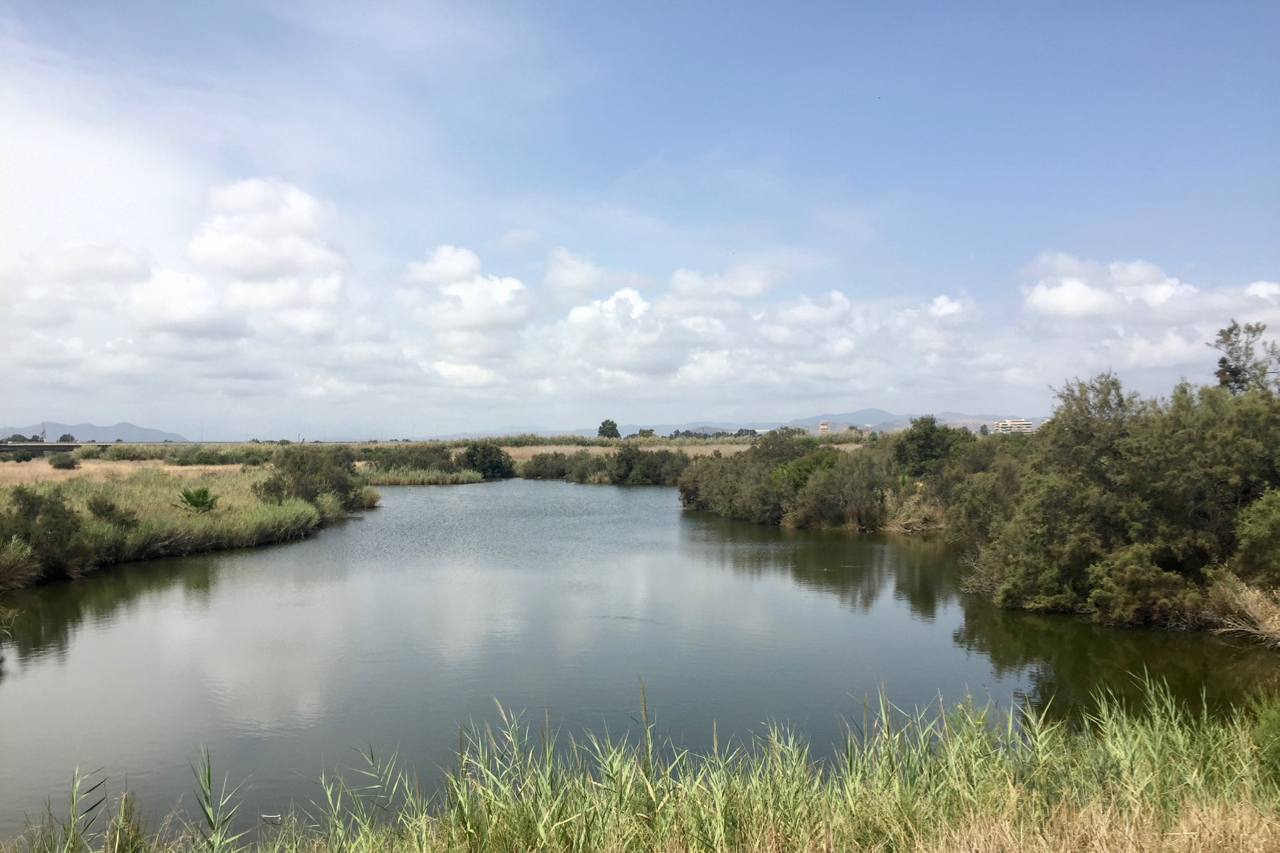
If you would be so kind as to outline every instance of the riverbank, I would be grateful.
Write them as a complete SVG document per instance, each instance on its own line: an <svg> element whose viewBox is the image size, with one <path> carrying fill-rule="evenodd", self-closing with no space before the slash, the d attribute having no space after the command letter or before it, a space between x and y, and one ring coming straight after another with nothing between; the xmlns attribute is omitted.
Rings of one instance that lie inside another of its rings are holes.
<svg viewBox="0 0 1280 853"><path fill-rule="evenodd" d="M1028 713L962 704L906 715L884 702L854 724L834 761L816 761L802 735L775 727L752 742L722 744L696 755L659 741L642 703L640 737L622 741L593 737L557 745L551 732L535 733L504 712L501 726L464 732L454 768L437 792L422 792L411 773L368 752L365 763L342 777L327 776L314 807L262 821L237 807L252 790L222 788L207 759L196 767L196 818L147 827L132 800L92 807L91 779L82 781L63 823L51 817L1 848L8 853L43 850L164 853L193 850L292 853L471 851L816 851L855 850L936 851L1265 851L1280 847L1280 704L1265 700L1221 718L1177 705L1162 687L1147 685L1144 708L1125 709L1105 696L1082 726ZM253 839L236 833L258 823Z"/></svg>
<svg viewBox="0 0 1280 853"><path fill-rule="evenodd" d="M15 590L49 580L74 579L117 563L264 545L305 537L325 524L346 516L350 508L332 494L320 494L310 501L294 495L281 495L279 500L264 500L260 492L275 471L261 468L243 470L224 467L178 473L152 467L138 467L126 476L113 468L97 478L83 475L0 487L0 592ZM378 496L371 488L358 496L361 506L373 506Z"/></svg>

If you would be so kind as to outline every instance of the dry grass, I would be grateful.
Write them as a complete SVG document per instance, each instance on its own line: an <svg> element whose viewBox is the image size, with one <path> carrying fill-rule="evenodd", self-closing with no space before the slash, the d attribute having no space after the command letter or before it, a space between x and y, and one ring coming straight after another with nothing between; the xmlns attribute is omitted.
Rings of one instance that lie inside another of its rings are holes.
<svg viewBox="0 0 1280 853"><path fill-rule="evenodd" d="M170 466L159 460L132 461L82 460L78 469L61 470L52 468L45 458L36 458L26 462L0 462L0 486L6 486L47 481L60 482L78 478L87 478L93 480L109 480L122 479L139 470L161 470L168 474L184 477L195 477L212 474L237 474L240 469L240 465L194 466Z"/></svg>
<svg viewBox="0 0 1280 853"><path fill-rule="evenodd" d="M1224 598L1228 611L1227 615L1221 618L1217 632L1242 636L1274 648L1280 648L1280 590L1265 590L1246 585L1234 576L1225 576L1216 584L1215 591Z"/></svg>

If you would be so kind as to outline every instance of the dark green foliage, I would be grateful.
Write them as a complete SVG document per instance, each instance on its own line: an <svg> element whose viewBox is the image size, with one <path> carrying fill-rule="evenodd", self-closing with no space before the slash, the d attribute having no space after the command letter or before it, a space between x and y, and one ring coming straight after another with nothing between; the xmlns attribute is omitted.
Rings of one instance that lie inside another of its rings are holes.
<svg viewBox="0 0 1280 853"><path fill-rule="evenodd" d="M87 508L92 516L124 530L130 530L137 526L138 518L136 513L118 507L114 502L102 495L94 495L87 501Z"/></svg>
<svg viewBox="0 0 1280 853"><path fill-rule="evenodd" d="M610 419L605 419L598 429L598 437L605 438L621 438L616 422Z"/></svg>
<svg viewBox="0 0 1280 853"><path fill-rule="evenodd" d="M270 451L256 446L241 445L222 448L212 447L205 447L199 444L195 444L183 448L174 455L166 457L166 463L180 466L199 465L241 465L258 466L266 463L270 457Z"/></svg>
<svg viewBox="0 0 1280 853"><path fill-rule="evenodd" d="M70 434L64 434L59 437L58 442L61 443L74 443L76 440L74 436Z"/></svg>
<svg viewBox="0 0 1280 853"><path fill-rule="evenodd" d="M448 473L458 472L461 468L454 460L452 452L448 446L435 442L369 446L361 448L361 457L373 468L384 471L397 470L436 470Z"/></svg>
<svg viewBox="0 0 1280 853"><path fill-rule="evenodd" d="M883 457L847 465L842 452L822 446L800 429L785 428L757 437L750 449L726 458L718 454L694 460L678 481L684 506L766 524L781 524L785 518L798 526L856 526L872 529L883 515L885 470Z"/></svg>
<svg viewBox="0 0 1280 853"><path fill-rule="evenodd" d="M675 485L691 461L685 452L664 449L653 451L645 451L633 445L623 445L613 456L607 458L605 470L610 482L616 485Z"/></svg>
<svg viewBox="0 0 1280 853"><path fill-rule="evenodd" d="M48 455L48 462L52 468L62 470L72 470L80 467L80 461L69 452L57 452Z"/></svg>
<svg viewBox="0 0 1280 853"><path fill-rule="evenodd" d="M526 461L521 471L521 475L523 479L560 480L567 479L569 456L561 452L536 454Z"/></svg>
<svg viewBox="0 0 1280 853"><path fill-rule="evenodd" d="M689 466L691 459L682 451L665 449L650 451L629 444L622 447L612 456L594 456L584 449L570 456L559 452L536 454L527 461L522 469L521 476L527 479L561 479L579 483L595 482L617 485L676 485L682 472Z"/></svg>
<svg viewBox="0 0 1280 853"><path fill-rule="evenodd" d="M10 461L20 463L29 462L35 457L31 452L24 450L17 450L3 455L7 458L3 461Z"/></svg>
<svg viewBox="0 0 1280 853"><path fill-rule="evenodd" d="M918 478L936 474L944 464L958 452L961 446L974 440L974 435L967 430L938 425L934 416L930 415L911 420L911 427L896 437L894 459L905 475Z"/></svg>
<svg viewBox="0 0 1280 853"><path fill-rule="evenodd" d="M194 512L208 512L215 509L218 501L218 496L205 487L183 489L180 493L178 501L175 506L179 508Z"/></svg>
<svg viewBox="0 0 1280 853"><path fill-rule="evenodd" d="M1265 324L1247 324L1242 327L1234 319L1227 328L1219 330L1218 337L1210 346L1222 352L1215 375L1221 386L1233 394L1241 394L1250 389L1265 389L1270 387L1270 380L1280 368L1280 346L1273 342L1262 345L1260 355L1255 348L1266 328Z"/></svg>
<svg viewBox="0 0 1280 853"><path fill-rule="evenodd" d="M468 444L462 455L462 467L478 472L486 479L500 479L515 477L515 468L513 458L494 441L478 441Z"/></svg>
<svg viewBox="0 0 1280 853"><path fill-rule="evenodd" d="M1177 626L1194 624L1203 605L1202 594L1212 568L1231 559L1238 549L1237 524L1253 544L1241 562L1261 580L1272 571L1262 554L1269 534L1269 502L1241 517L1241 511L1280 483L1280 407L1271 392L1258 389L1234 396L1227 388L1179 386L1167 401L1146 401L1124 393L1116 377L1106 373L1088 382L1074 382L1061 392L1058 410L1030 441L1016 478L1016 490L965 483L970 528L988 531L990 542L980 551L979 573L1003 606L1090 612L1106 622ZM984 499L991 508L985 520L977 505Z"/></svg>
<svg viewBox="0 0 1280 853"><path fill-rule="evenodd" d="M5 442L12 443L25 443L28 441L27 437L20 434L15 433L10 436Z"/></svg>
<svg viewBox="0 0 1280 853"><path fill-rule="evenodd" d="M1237 564L1241 575L1245 580L1270 586L1280 586L1280 490L1268 489L1262 497L1245 508L1238 514L1236 534L1240 547Z"/></svg>
<svg viewBox="0 0 1280 853"><path fill-rule="evenodd" d="M60 489L54 489L44 494L23 484L14 488L10 495L11 505L8 510L0 513L0 542L6 542L15 537L30 546L45 578L75 576L92 565L91 551L81 534L82 520L66 500Z"/></svg>
<svg viewBox="0 0 1280 853"><path fill-rule="evenodd" d="M254 486L254 492L263 502L279 503L288 498L297 498L314 503L322 494L333 494L344 510L351 511L360 507L360 489L355 479L354 452L344 445L309 446L305 445L292 445L279 448L273 455L271 462L275 470L269 478Z"/></svg>

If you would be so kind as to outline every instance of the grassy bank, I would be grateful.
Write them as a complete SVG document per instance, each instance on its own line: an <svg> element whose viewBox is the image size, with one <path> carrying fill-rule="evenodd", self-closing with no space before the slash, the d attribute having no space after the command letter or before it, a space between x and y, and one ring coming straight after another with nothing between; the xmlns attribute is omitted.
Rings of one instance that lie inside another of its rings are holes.
<svg viewBox="0 0 1280 853"><path fill-rule="evenodd" d="M22 488L42 502L41 511L28 538L12 536L0 547L0 591L27 586L44 579L73 578L114 563L265 544L304 537L341 510L292 498L276 504L262 502L253 492L253 486L266 479L266 472L207 474L190 479L144 468L117 482L74 479L61 483L40 483ZM216 508L203 512L184 509L179 503L183 490L206 489L218 498ZM0 508L14 513L14 489L0 489ZM68 513L56 510L52 518L43 502L60 497Z"/></svg>
<svg viewBox="0 0 1280 853"><path fill-rule="evenodd" d="M1280 705L1268 701L1221 718L1177 706L1165 690L1151 686L1145 707L1127 711L1103 697L1095 715L1075 726L1027 713L998 711L965 703L942 712L903 714L884 704L856 723L834 760L817 760L801 738L778 727L748 744L724 744L701 756L656 742L642 710L641 738L620 742L591 737L557 746L545 730L535 733L505 717L503 727L465 732L455 766L439 791L428 794L392 765L373 760L341 779L325 778L319 803L262 829L251 842L234 835L236 796L225 797L207 764L197 768L198 822L147 832L129 804L78 817L94 799L85 795L61 822L51 817L8 846L6 851L92 851L143 853L191 850L424 853L428 851L846 851L1263 851L1280 847Z"/></svg>
<svg viewBox="0 0 1280 853"><path fill-rule="evenodd" d="M270 465L207 470L193 476L181 476L154 468L139 468L127 476L96 479L81 477L0 487L0 592L54 580L73 579L114 563L260 545L300 538L324 524L376 504L380 495L356 477L353 454L344 448L284 448L273 454Z"/></svg>

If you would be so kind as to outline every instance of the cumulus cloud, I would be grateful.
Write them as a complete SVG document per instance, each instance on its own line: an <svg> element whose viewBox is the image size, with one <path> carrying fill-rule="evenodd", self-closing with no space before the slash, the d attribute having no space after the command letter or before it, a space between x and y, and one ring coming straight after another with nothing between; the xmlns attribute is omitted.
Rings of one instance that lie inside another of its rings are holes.
<svg viewBox="0 0 1280 853"><path fill-rule="evenodd" d="M1084 261L1062 253L1043 253L1030 264L1027 270L1042 275L1037 283L1023 292L1027 310L1044 315L1073 319L1124 315L1137 303L1152 309L1167 305L1185 304L1198 292L1196 288L1167 275L1159 267L1144 261L1115 262L1104 264Z"/></svg>
<svg viewBox="0 0 1280 853"><path fill-rule="evenodd" d="M70 373L103 386L196 387L234 405L270 407L360 401L359 407L394 413L418 398L465 414L472 404L511 407L513 420L542 420L531 414L550 401L574 406L623 401L701 414L707 405L786 407L800 411L831 406L941 400L981 407L986 395L1038 395L1065 378L1110 368L1154 372L1165 378L1209 369L1204 343L1229 319L1273 323L1280 319L1280 284L1267 280L1234 287L1199 288L1145 261L1094 262L1058 252L1039 255L1023 270L1028 280L1014 311L943 289L895 299L863 300L845 286L779 293L786 267L747 264L710 272L678 267L664 283L604 266L564 246L549 251L544 279L532 289L517 277L487 272L480 256L469 248L443 243L404 265L402 281L381 292L329 239L332 206L280 179L262 178L213 188L205 221L193 224L185 264L156 264L162 252L115 243L49 242L50 248L0 259L0 349L25 383Z"/></svg>
<svg viewBox="0 0 1280 853"><path fill-rule="evenodd" d="M319 238L325 214L324 207L313 197L291 184L278 180L250 179L213 189L208 197L214 215L188 245L188 257L203 270L254 280L261 280L335 269L341 265L340 255Z"/></svg>

